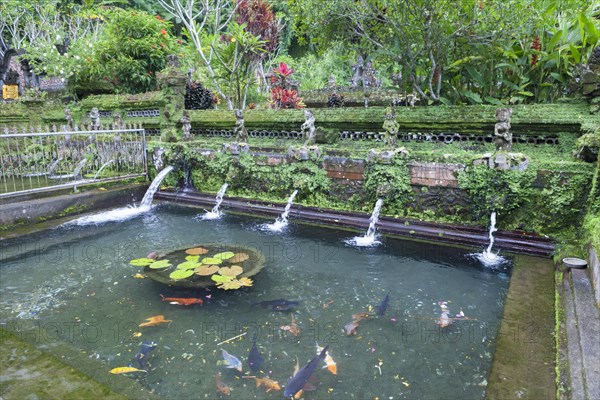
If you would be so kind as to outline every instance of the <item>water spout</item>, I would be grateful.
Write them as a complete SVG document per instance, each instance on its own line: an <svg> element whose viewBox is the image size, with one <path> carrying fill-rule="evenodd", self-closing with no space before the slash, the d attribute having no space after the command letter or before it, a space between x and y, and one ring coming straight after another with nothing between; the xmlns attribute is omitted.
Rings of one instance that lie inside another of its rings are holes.
<svg viewBox="0 0 600 400"><path fill-rule="evenodd" d="M140 207L150 207L155 194L158 190L163 180L169 172L170 172L175 168L172 166L167 166L155 177L144 196L140 204Z"/></svg>
<svg viewBox="0 0 600 400"><path fill-rule="evenodd" d="M207 211L204 215L198 217L201 219L208 220L219 219L222 214L219 209L220 205L221 204L228 185L227 183L224 183L216 195L215 205L211 211Z"/></svg>
<svg viewBox="0 0 600 400"><path fill-rule="evenodd" d="M267 229L274 232L279 232L283 230L288 224L288 218L293 201L299 190L295 190L291 195L288 200L284 211L281 216L277 218L275 222L271 224L262 225Z"/></svg>
<svg viewBox="0 0 600 400"><path fill-rule="evenodd" d="M81 217L69 222L65 223L65 225L96 225L108 222L120 222L137 216L150 210L153 198L159 188L161 183L168 173L174 169L172 166L167 166L156 176L147 190L139 206L138 207L132 206L119 208L96 214Z"/></svg>
<svg viewBox="0 0 600 400"><path fill-rule="evenodd" d="M486 249L481 253L475 254L475 257L481 261L485 266L496 266L504 262L506 260L497 254L492 252L494 241L494 234L497 230L496 225L496 212L492 212L490 218L490 225L488 237L489 237L489 243Z"/></svg>
<svg viewBox="0 0 600 400"><path fill-rule="evenodd" d="M93 179L97 179L98 175L102 172L102 170L110 164L114 162L114 160L112 159L105 163L104 163L96 173L93 178Z"/></svg>
<svg viewBox="0 0 600 400"><path fill-rule="evenodd" d="M375 246L381 243L380 241L376 240L376 224L378 223L380 211L383 203L383 199L378 199L376 203L371 216L369 220L370 222L367 232L364 236L358 236L344 241L348 244L353 246L366 247Z"/></svg>

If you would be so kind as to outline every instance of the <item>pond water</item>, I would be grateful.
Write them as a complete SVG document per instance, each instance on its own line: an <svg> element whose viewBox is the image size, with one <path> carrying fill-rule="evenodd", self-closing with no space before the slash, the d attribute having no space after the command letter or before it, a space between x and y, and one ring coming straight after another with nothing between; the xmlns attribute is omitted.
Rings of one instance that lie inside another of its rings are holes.
<svg viewBox="0 0 600 400"><path fill-rule="evenodd" d="M83 226L69 225L2 243L0 323L27 340L49 346L58 341L77 349L82 357L97 359L101 366L91 376L110 375L109 370L131 364L139 368L134 358L143 341L157 341L158 347L146 356L146 371L127 375L165 399L214 398L221 396L216 394L215 375L221 372L223 382L232 388L231 399L283 398L283 391L266 393L263 387L257 388L253 379L239 379L249 373L247 360L253 337L265 361L257 377L269 376L284 386L292 375L297 359L301 367L316 355L316 344L327 346L337 365L337 376L319 366L314 374L316 390L304 393L304 398L452 399L457 398L483 398L509 281L509 270L488 270L467 256L468 250L385 238L377 248L353 248L343 242L357 233L292 223L281 233L270 233L258 228L266 220L224 213L220 220L207 221L194 218L199 210L163 204L125 222ZM255 277L254 286L232 291L190 292L169 288L149 279L134 278L144 270L128 263L153 251L214 242L247 245L264 252L267 266ZM279 327L290 324L292 314L258 307L254 303L281 298L300 301L293 314L301 334L295 336ZM435 322L445 301L451 317L463 311L466 317L441 330ZM243 373L221 366L221 348L243 360ZM201 297L204 305L180 306L161 301L161 294L170 297ZM370 312L372 316L362 321L354 336L345 336L343 328L359 312ZM149 317L161 314L172 323L139 328ZM377 316L374 309L389 292L389 306L384 316ZM219 342L244 333L240 338L218 346Z"/></svg>

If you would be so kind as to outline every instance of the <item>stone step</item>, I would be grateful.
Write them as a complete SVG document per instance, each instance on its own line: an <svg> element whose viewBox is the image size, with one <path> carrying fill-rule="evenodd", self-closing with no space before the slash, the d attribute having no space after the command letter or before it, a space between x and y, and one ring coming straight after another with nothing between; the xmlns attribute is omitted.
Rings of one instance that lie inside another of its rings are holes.
<svg viewBox="0 0 600 400"><path fill-rule="evenodd" d="M577 325L579 344L581 352L580 359L583 366L583 382L585 394L585 399L593 400L600 399L600 314L595 302L595 296L587 270L581 269L571 269L571 276L573 291L574 307ZM573 362L574 357L569 356L570 362Z"/></svg>

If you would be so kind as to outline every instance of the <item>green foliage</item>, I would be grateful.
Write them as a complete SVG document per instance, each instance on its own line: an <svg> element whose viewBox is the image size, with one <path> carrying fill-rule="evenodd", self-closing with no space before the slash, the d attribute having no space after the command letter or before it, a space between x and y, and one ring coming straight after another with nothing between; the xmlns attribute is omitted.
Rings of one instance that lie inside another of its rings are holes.
<svg viewBox="0 0 600 400"><path fill-rule="evenodd" d="M340 43L335 43L323 52L319 54L310 53L295 60L290 57L278 57L277 61L285 62L295 66L296 78L300 83L300 89L304 91L306 90L321 89L326 87L330 76L334 76L338 85L343 87L350 79L352 70L351 66L355 61L355 54L347 49L347 45Z"/></svg>
<svg viewBox="0 0 600 400"><path fill-rule="evenodd" d="M470 199L469 209L472 216L479 221L487 218L494 211L502 215L503 220L508 220L512 212L529 202L532 192L532 184L537 176L532 167L522 172L517 170L501 170L489 168L484 165L472 165L466 167L464 171L458 172L458 179L459 187L467 192Z"/></svg>
<svg viewBox="0 0 600 400"><path fill-rule="evenodd" d="M123 91L130 93L136 93L154 90L156 86L156 73L166 67L167 55L174 53L176 48L176 41L170 32L171 24L158 17L140 11L124 10L116 8L105 12L106 24L97 41L94 45L93 54L82 61L83 69L76 75L73 83L76 88L84 88L95 85L96 81L105 82Z"/></svg>
<svg viewBox="0 0 600 400"><path fill-rule="evenodd" d="M368 198L372 201L382 198L386 207L392 207L393 203L397 209L403 209L413 198L413 192L410 183L410 177L409 170L406 158L395 156L391 163L387 164L372 162L368 163L364 175L364 182L363 187Z"/></svg>

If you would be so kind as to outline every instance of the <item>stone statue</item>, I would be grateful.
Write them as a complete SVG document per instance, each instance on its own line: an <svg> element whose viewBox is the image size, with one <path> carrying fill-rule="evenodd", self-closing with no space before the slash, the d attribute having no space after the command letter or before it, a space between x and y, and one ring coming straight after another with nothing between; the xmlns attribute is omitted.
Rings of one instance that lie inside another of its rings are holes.
<svg viewBox="0 0 600 400"><path fill-rule="evenodd" d="M311 111L305 108L304 112L305 116L305 122L302 124L301 129L304 138L306 138L305 142L305 146L311 145L315 145L315 118Z"/></svg>
<svg viewBox="0 0 600 400"><path fill-rule="evenodd" d="M331 74L328 80L328 88L333 91L335 91L337 87L336 78L333 74Z"/></svg>
<svg viewBox="0 0 600 400"><path fill-rule="evenodd" d="M68 131L72 131L74 127L74 123L71 111L67 106L64 111L65 115L65 119L67 120L66 128Z"/></svg>
<svg viewBox="0 0 600 400"><path fill-rule="evenodd" d="M93 130L99 130L101 125L100 120L99 112L98 108L95 107L91 109L89 116L91 121L91 125L90 129Z"/></svg>
<svg viewBox="0 0 600 400"><path fill-rule="evenodd" d="M396 147L397 143L397 136L399 129L399 125L396 119L396 115L394 107L388 107L386 110L385 119L383 124L383 128L385 131L385 145L392 147Z"/></svg>
<svg viewBox="0 0 600 400"><path fill-rule="evenodd" d="M512 108L497 108L496 111L496 122L494 131L496 150L503 151L512 151L512 134L510 131L511 126L510 122L510 118L512 114Z"/></svg>
<svg viewBox="0 0 600 400"><path fill-rule="evenodd" d="M182 124L183 137L185 141L191 139L191 121L189 113L187 110L184 110L183 115L181 120Z"/></svg>
<svg viewBox="0 0 600 400"><path fill-rule="evenodd" d="M233 112L235 113L236 121L233 134L234 132L236 142L240 142L247 143L248 141L248 133L244 125L244 121L243 112L241 109L237 109Z"/></svg>
<svg viewBox="0 0 600 400"><path fill-rule="evenodd" d="M113 112L113 124L115 129L120 129L118 130L124 129L124 123L122 119L121 114L120 112Z"/></svg>

